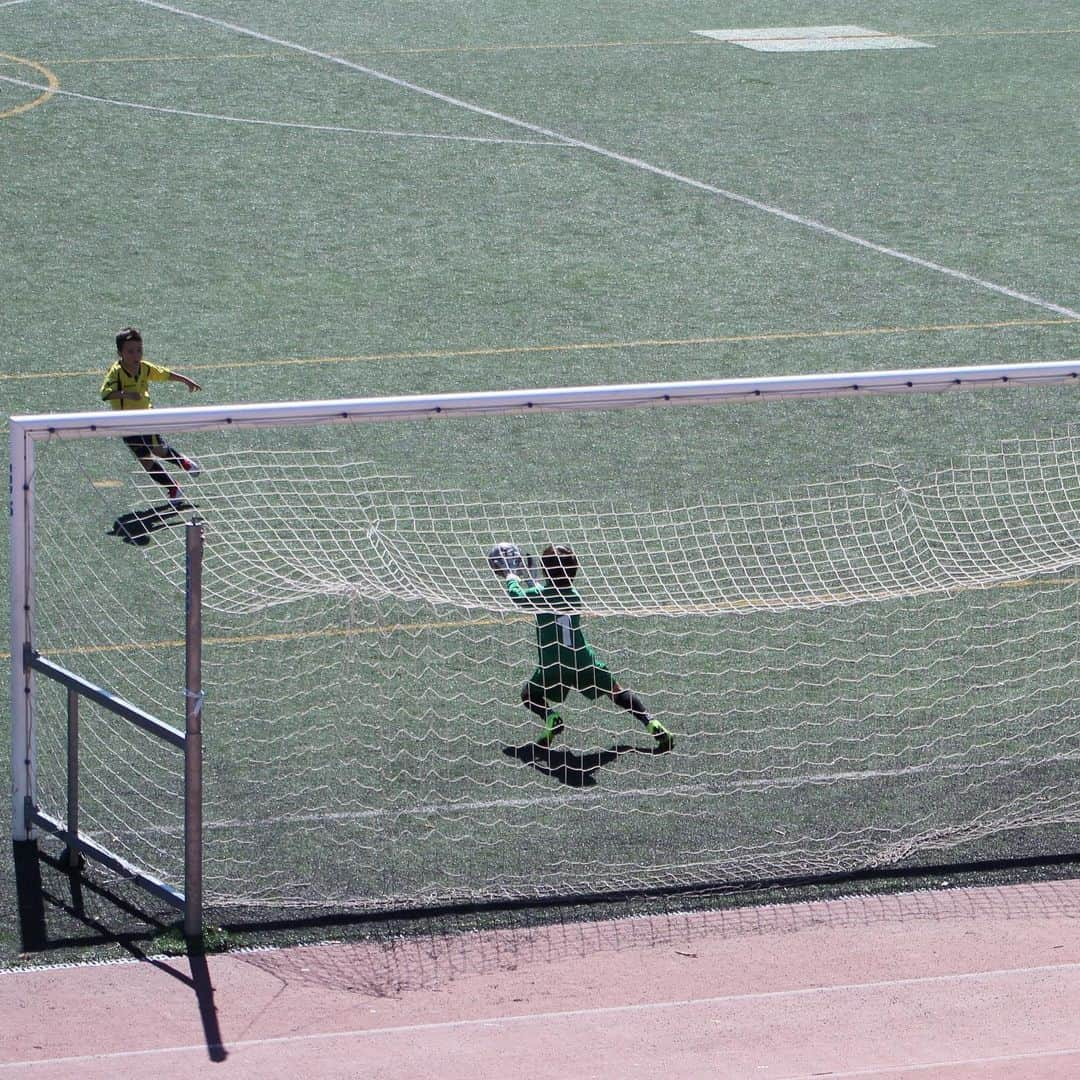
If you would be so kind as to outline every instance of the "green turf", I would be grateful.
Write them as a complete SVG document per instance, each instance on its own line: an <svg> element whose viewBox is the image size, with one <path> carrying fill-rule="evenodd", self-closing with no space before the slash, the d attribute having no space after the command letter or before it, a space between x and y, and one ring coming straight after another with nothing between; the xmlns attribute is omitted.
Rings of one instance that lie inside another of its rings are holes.
<svg viewBox="0 0 1080 1080"><path fill-rule="evenodd" d="M4 303L0 307L0 378L13 413L94 408L116 327L133 321L146 332L148 356L196 376L206 391L190 399L179 385L155 389L159 405L1057 359L1076 355L1075 324L1055 311L892 258L580 148L423 139L250 126L59 97L0 121ZM196 10L328 53L1055 304L1075 308L1075 184L1066 128L1075 110L1068 73L1076 35L1066 11L912 4L886 24L877 6L752 4L724 17L710 4L550 5L511 12L496 4L320 6L201 1ZM503 498L536 478L528 463L547 459L553 430L564 458L590 461L590 484L660 504L674 482L724 501L824 480L867 458L901 463L916 476L986 447L987 433L1022 434L1071 420L1073 396L1027 392L943 402L851 403L776 406L718 431L689 410L657 426L575 416L542 428L508 421L485 429L381 428L371 446L380 466ZM273 121L516 140L536 134L279 46L131 2L28 3L0 10L3 52L48 66L67 91L162 107ZM694 38L694 29L841 22L910 34L934 49L772 56ZM123 449L103 444L66 479L72 511L92 521L88 534L132 581L141 568L124 546L100 540L118 494L86 484L127 473ZM630 860L641 836L596 837L587 817L566 840L568 850ZM402 865L402 889L447 852L418 844ZM346 857L324 860L311 851L312 873L351 879ZM491 750L525 735L510 686L504 735ZM0 114L32 99L36 92L0 83ZM602 745L626 735L612 717L590 709ZM627 756L596 772L610 785L642 763ZM529 791L558 781L507 759ZM0 73L40 82L40 72L0 58ZM435 776L441 797L462 783L450 767ZM492 469L493 443L523 464ZM171 616L147 621L168 637L179 631ZM570 466L543 479L556 488L572 479ZM686 447L679 460L655 467L672 444ZM465 881L475 858L457 846ZM613 650L622 630L595 632ZM228 781L262 783L236 768ZM819 815L816 793L801 813ZM4 957L18 948L5 931Z"/></svg>

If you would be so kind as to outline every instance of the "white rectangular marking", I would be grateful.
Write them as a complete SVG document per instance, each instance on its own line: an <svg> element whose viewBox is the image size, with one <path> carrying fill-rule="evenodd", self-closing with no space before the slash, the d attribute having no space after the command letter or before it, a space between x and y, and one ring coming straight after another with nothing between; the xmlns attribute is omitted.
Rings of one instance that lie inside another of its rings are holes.
<svg viewBox="0 0 1080 1080"><path fill-rule="evenodd" d="M698 35L762 52L796 52L910 48L927 48L932 46L912 39L851 25L780 27L694 31Z"/></svg>

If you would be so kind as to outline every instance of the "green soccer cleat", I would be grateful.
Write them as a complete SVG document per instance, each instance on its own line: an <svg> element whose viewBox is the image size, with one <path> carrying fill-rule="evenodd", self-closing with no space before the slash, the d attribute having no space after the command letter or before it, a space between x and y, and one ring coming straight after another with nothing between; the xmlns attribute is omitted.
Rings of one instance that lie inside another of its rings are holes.
<svg viewBox="0 0 1080 1080"><path fill-rule="evenodd" d="M546 717L545 725L542 731L534 740L535 745L542 748L548 748L559 734L564 730L564 724L559 714L553 712Z"/></svg>
<svg viewBox="0 0 1080 1080"><path fill-rule="evenodd" d="M648 724L648 731L654 736L654 753L666 753L671 751L674 746L674 736L661 724L655 720L651 720Z"/></svg>

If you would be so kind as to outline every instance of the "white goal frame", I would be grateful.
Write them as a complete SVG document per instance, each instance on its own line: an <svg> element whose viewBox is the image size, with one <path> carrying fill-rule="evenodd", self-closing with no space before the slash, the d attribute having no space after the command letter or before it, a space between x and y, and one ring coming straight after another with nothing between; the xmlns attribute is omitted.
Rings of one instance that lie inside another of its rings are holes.
<svg viewBox="0 0 1080 1080"><path fill-rule="evenodd" d="M914 394L1079 383L1080 360L1058 362L636 384L281 403L154 409L153 428L163 434L233 428L429 420L542 411L604 410L746 403L788 399ZM44 671L34 641L35 549L35 445L42 440L115 437L143 432L148 424L144 411L98 412L13 416L10 423L10 599L12 758L12 836L15 841L31 841L36 834L33 812L36 794L35 669Z"/></svg>

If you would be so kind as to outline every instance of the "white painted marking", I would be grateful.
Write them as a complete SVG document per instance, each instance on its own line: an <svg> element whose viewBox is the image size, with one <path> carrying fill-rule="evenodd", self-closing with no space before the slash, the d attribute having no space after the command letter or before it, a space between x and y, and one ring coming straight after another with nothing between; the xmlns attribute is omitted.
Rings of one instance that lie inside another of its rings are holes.
<svg viewBox="0 0 1080 1080"><path fill-rule="evenodd" d="M485 108L336 56L226 21L182 9L158 0L132 0L137 3L227 29L233 32L324 60L462 109L578 147L603 157L761 211L832 237L858 246L1054 312L1080 321L1080 312L940 264L875 243L740 194L728 191L646 162L508 115Z"/></svg>
<svg viewBox="0 0 1080 1080"><path fill-rule="evenodd" d="M733 780L726 784L689 784L655 788L580 791L570 788L564 793L526 798L493 799L410 805L399 807L373 807L354 811L312 812L253 819L222 819L203 822L206 830L244 829L292 824L318 824L369 820L436 817L441 819L453 814L560 806L570 808L582 803L614 803L632 799L722 798L735 792L776 790L846 782L867 782L927 773L937 776L961 775L981 769L1037 764L1049 765L1080 760L1080 752L1048 756L1035 762L1018 759L999 759L994 761L941 766L932 762L883 770L865 770ZM183 823L168 825L149 825L136 830L122 830L111 835L125 838L158 835L181 835Z"/></svg>
<svg viewBox="0 0 1080 1080"><path fill-rule="evenodd" d="M743 42L767 40L826 39L833 37L868 37L881 36L882 32L853 25L831 25L827 26L777 27L696 31L695 33L718 40L728 42Z"/></svg>
<svg viewBox="0 0 1080 1080"><path fill-rule="evenodd" d="M761 52L789 53L896 49L933 48L929 44L897 36L882 35L878 36L835 37L823 39L768 40L755 42L734 42L742 47Z"/></svg>
<svg viewBox="0 0 1080 1080"><path fill-rule="evenodd" d="M4 0L4 2L0 2L0 8L3 8L13 6L24 3L29 2L29 0Z"/></svg>
<svg viewBox="0 0 1080 1080"><path fill-rule="evenodd" d="M900 36L851 25L806 27L778 27L747 29L694 31L697 35L763 52L843 51L869 49L932 48L929 44Z"/></svg>
<svg viewBox="0 0 1080 1080"><path fill-rule="evenodd" d="M232 1041L218 1048L235 1051L246 1048L342 1039L356 1039L387 1035L406 1035L424 1032L456 1030L496 1025L547 1024L558 1020L627 1014L744 1002L801 998L855 991L878 990L942 983L968 983L979 980L1080 969L1080 963L1059 964L858 983L850 983L793 989L707 997L523 1014L507 1014L459 1020ZM3 1063L0 1070L45 1065L53 1065L128 1059L175 1053L206 1053L209 1045L204 1041L199 1043L147 1049ZM1080 1053L1080 1046L984 1060L1019 1060L1027 1057L1058 1056Z"/></svg>
<svg viewBox="0 0 1080 1080"><path fill-rule="evenodd" d="M515 145L566 147L564 142L552 140L531 140L416 132L380 129L365 129L342 126L326 125L247 118L166 107L88 95L72 91L41 86L13 77L0 75L0 81L39 91L47 91L56 96L64 96L90 102L150 112L241 124L336 133L346 133L375 136Z"/></svg>

